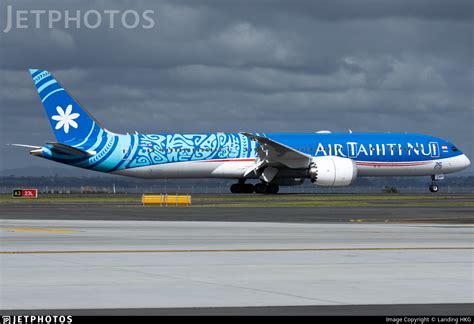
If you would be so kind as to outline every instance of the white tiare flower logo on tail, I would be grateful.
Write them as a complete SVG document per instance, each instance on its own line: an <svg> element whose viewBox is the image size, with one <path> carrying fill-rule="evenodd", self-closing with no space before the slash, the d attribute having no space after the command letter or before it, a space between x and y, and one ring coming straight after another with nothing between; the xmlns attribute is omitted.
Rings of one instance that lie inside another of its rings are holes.
<svg viewBox="0 0 474 324"><path fill-rule="evenodd" d="M57 107L56 109L59 115L55 115L51 117L53 120L58 121L58 122L55 127L56 131L62 127L64 128L64 132L67 134L69 132L69 128L70 126L77 129L78 128L78 124L73 120L76 119L81 115L78 113L72 113L72 106L71 104L66 107L66 111L64 111L62 107L58 106Z"/></svg>

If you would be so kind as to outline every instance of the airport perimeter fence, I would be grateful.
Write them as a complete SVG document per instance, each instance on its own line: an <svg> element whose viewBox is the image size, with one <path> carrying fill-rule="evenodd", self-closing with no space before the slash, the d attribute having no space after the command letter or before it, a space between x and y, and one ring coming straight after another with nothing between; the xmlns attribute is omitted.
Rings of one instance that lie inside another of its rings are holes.
<svg viewBox="0 0 474 324"><path fill-rule="evenodd" d="M96 188L92 187L85 191L83 187L50 187L37 187L39 194L132 194L155 193L182 194L230 194L229 185L200 186L196 185L158 185L146 186L124 187L118 186L114 187L100 187ZM388 187L372 186L334 187L320 187L312 185L302 185L304 186L284 187L280 187L280 193L295 194L383 194L430 194L427 186ZM439 194L474 194L474 187L445 186L441 186ZM13 189L27 189L32 187L19 186L14 188L10 187L0 187L0 193L5 194L11 194Z"/></svg>

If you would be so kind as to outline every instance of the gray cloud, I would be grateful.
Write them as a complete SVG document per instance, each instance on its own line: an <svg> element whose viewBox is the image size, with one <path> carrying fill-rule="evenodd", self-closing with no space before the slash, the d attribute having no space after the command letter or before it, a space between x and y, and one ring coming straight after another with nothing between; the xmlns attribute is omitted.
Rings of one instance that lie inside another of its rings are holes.
<svg viewBox="0 0 474 324"><path fill-rule="evenodd" d="M1 120L0 144L15 142L41 144L53 137L27 70L31 67L49 69L66 88L110 129L117 132L197 132L220 131L312 132L320 129L370 131L419 132L447 138L458 144L467 154L474 156L473 133L473 1L465 1L324 1L91 1L42 1L2 2L2 10L11 3L16 9L95 10L115 9L154 10L155 27L151 29L101 28L96 29L28 28L0 34L0 98ZM21 165L38 165L42 163L13 148L6 148L1 160L0 168L12 168Z"/></svg>

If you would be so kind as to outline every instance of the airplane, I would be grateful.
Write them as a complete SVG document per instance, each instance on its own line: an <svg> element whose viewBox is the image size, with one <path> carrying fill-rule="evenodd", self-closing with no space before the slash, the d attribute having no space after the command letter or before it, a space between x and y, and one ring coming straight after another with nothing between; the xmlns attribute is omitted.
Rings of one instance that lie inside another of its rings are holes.
<svg viewBox="0 0 474 324"><path fill-rule="evenodd" d="M439 192L437 181L443 179L445 174L461 171L471 165L468 157L453 144L441 138L421 134L399 133L333 133L326 131L311 133L224 133L220 132L203 134L116 134L105 128L57 82L51 73L45 70L29 69L30 73L53 130L56 140L41 146L14 144L32 149L31 155L82 168L106 173L133 177L155 179L186 178L224 178L237 180L230 188L231 193L247 193L276 194L281 186L301 185L306 179L319 186L350 186L359 177L382 176L431 176L430 192ZM254 185L245 181L255 179L259 182Z"/></svg>

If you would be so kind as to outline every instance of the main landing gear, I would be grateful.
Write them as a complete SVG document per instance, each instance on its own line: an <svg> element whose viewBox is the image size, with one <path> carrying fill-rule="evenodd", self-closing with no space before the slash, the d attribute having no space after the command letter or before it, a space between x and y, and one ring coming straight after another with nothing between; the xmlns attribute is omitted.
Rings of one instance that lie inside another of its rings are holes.
<svg viewBox="0 0 474 324"><path fill-rule="evenodd" d="M231 185L230 189L232 193L253 193L255 190L255 186L251 184L245 184L245 180L241 179L240 178L239 183Z"/></svg>
<svg viewBox="0 0 474 324"><path fill-rule="evenodd" d="M435 177L437 176L433 175L431 177L432 181L431 185L429 187L430 192L435 193L439 191L439 187L436 183L437 178Z"/></svg>
<svg viewBox="0 0 474 324"><path fill-rule="evenodd" d="M230 187L230 191L233 193L249 193L270 194L274 194L278 193L279 189L278 185L272 183L268 183L264 182L258 183L255 186L251 184L245 184L245 180L241 179L238 183L234 184Z"/></svg>
<svg viewBox="0 0 474 324"><path fill-rule="evenodd" d="M272 183L262 182L255 185L255 191L256 193L267 194L274 194L278 193L279 189L279 186Z"/></svg>

